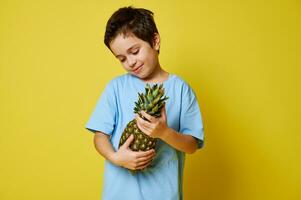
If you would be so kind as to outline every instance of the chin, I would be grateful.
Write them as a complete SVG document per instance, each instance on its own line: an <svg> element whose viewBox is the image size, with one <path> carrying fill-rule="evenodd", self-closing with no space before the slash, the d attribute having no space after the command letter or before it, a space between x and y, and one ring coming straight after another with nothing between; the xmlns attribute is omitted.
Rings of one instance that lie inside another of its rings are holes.
<svg viewBox="0 0 301 200"><path fill-rule="evenodd" d="M142 73L136 74L137 73L133 73L131 74L141 79L143 79L147 77L148 76Z"/></svg>
<svg viewBox="0 0 301 200"><path fill-rule="evenodd" d="M141 79L145 80L146 79L150 76L147 74L138 74L137 76Z"/></svg>
<svg viewBox="0 0 301 200"><path fill-rule="evenodd" d="M150 76L152 74L147 71L142 70L141 72L137 74L133 73L132 74L137 77L143 80L147 80Z"/></svg>

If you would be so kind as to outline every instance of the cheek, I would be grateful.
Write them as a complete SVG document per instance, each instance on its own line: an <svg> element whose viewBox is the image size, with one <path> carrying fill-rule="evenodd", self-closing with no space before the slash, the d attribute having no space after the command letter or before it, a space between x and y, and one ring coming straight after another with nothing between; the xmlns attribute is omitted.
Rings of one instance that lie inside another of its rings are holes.
<svg viewBox="0 0 301 200"><path fill-rule="evenodd" d="M142 61L145 62L149 62L149 56L150 58L149 54L150 55L148 51L146 50L144 50L140 52L137 58Z"/></svg>
<svg viewBox="0 0 301 200"><path fill-rule="evenodd" d="M128 65L125 63L121 63L122 67L127 71L130 71L130 68L126 66Z"/></svg>

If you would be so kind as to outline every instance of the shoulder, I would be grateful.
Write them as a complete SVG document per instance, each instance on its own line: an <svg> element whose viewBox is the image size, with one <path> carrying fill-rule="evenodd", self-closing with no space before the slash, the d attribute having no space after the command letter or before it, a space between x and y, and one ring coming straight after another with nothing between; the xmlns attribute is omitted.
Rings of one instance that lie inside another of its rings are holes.
<svg viewBox="0 0 301 200"><path fill-rule="evenodd" d="M184 91L192 90L192 89L189 83L180 76L176 74L172 74L172 85L175 87Z"/></svg>
<svg viewBox="0 0 301 200"><path fill-rule="evenodd" d="M173 74L171 84L172 85L170 89L173 91L174 91L174 96L180 98L182 102L188 102L193 101L197 99L197 97L196 93L189 83L184 79L181 76Z"/></svg>
<svg viewBox="0 0 301 200"><path fill-rule="evenodd" d="M127 73L125 74L124 74L116 76L112 79L107 82L105 88L105 93L113 94L113 95L117 96L125 93L124 92L124 91L128 91L130 87L134 87L133 86L134 81L133 83L134 77Z"/></svg>
<svg viewBox="0 0 301 200"><path fill-rule="evenodd" d="M107 82L106 87L106 88L115 89L119 87L119 85L123 85L125 81L129 78L128 75L129 74L121 74L123 75L119 75L115 77L109 81Z"/></svg>
<svg viewBox="0 0 301 200"><path fill-rule="evenodd" d="M123 78L124 80L124 75L121 75L117 76L110 80L107 84L108 85L114 85L118 84L118 82L122 81Z"/></svg>
<svg viewBox="0 0 301 200"><path fill-rule="evenodd" d="M124 73L126 74L119 75L115 77L108 82L108 85L113 85L124 84L124 83L132 80L133 79L133 75L132 77L129 73Z"/></svg>

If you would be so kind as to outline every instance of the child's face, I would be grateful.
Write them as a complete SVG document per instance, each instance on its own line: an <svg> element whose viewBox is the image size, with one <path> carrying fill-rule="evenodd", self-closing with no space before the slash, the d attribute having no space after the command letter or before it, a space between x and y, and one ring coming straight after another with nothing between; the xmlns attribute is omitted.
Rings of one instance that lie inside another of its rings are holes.
<svg viewBox="0 0 301 200"><path fill-rule="evenodd" d="M157 50L159 50L160 42L160 38L158 34L155 36L153 48L150 45L150 44L138 38L133 34L126 36L119 34L110 44L111 51L115 56L121 63L125 70L134 75L142 79L146 79L152 76L154 70L156 70L159 65L158 58L158 54Z"/></svg>

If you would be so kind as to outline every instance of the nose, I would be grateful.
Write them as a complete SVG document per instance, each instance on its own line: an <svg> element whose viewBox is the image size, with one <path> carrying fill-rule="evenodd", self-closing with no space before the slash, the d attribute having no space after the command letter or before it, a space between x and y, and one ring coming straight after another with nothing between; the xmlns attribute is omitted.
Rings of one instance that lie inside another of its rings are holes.
<svg viewBox="0 0 301 200"><path fill-rule="evenodd" d="M130 68L131 68L135 67L136 63L136 59L132 57L129 57L128 60L128 64Z"/></svg>

